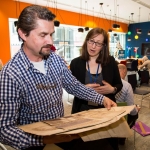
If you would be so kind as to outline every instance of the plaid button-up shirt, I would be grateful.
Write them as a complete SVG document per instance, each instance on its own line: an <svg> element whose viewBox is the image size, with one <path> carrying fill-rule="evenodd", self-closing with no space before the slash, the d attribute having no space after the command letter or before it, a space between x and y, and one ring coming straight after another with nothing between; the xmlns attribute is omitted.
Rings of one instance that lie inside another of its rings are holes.
<svg viewBox="0 0 150 150"><path fill-rule="evenodd" d="M19 125L29 124L35 122L62 117L64 114L64 110L62 100L63 88L69 93L86 100L92 101L96 103L102 104L104 96L100 95L90 88L87 88L78 81L76 79L71 73L65 64L63 59L54 53L52 52L49 57L45 62L46 74L41 73L39 70L35 69L33 65L29 60L22 49L4 66L4 67L0 74L0 141L13 147L16 149L21 149L26 148L32 146L38 146L43 145L43 141L42 137L26 133L17 127Z"/></svg>

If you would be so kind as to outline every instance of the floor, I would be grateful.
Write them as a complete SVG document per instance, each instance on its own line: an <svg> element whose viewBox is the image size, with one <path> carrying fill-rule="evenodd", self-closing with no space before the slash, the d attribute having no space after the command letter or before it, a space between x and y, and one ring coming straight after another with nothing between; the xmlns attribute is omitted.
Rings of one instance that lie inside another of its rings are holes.
<svg viewBox="0 0 150 150"><path fill-rule="evenodd" d="M137 120L141 121L147 125L150 126L150 109L148 108L149 106L149 102L150 98L148 96L147 98L143 100L143 107L142 107L140 112L139 115L139 119ZM149 150L150 148L150 136L148 136L144 137L140 135L137 132L135 135L135 146L136 150ZM65 109L65 115L66 115L70 114L71 110L71 105L73 100L73 96L72 95L68 95L67 92L64 91L63 98L64 105ZM121 146L120 144L119 148L121 150L134 150L134 136L131 136L131 137L127 139L125 145ZM135 98L135 104L139 104L140 106L141 102L141 96L135 95L134 100ZM59 150L59 148L53 148L54 145L48 145L43 149L46 150ZM6 145L7 149L8 150L15 150L11 148L7 146ZM150 90L150 88L148 89L144 87L140 87L141 89L145 89Z"/></svg>

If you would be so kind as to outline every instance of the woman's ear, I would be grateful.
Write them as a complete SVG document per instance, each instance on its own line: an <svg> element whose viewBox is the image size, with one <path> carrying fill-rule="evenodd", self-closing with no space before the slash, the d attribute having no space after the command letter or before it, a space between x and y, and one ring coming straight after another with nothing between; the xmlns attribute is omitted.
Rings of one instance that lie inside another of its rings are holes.
<svg viewBox="0 0 150 150"><path fill-rule="evenodd" d="M19 35L23 41L26 41L26 33L24 33L19 27L18 32Z"/></svg>

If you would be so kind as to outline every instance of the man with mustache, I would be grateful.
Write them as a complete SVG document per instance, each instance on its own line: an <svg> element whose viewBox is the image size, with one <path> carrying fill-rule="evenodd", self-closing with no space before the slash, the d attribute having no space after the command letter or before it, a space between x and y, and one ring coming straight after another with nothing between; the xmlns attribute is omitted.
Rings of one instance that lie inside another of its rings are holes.
<svg viewBox="0 0 150 150"><path fill-rule="evenodd" d="M25 8L21 13L18 19L17 26L17 30L19 38L23 43L20 49L16 55L5 65L1 72L0 77L0 142L11 146L17 149L21 149L42 150L45 144L67 142L80 137L77 135L61 135L45 136L45 137L33 135L25 132L18 128L18 124L19 125L29 124L35 122L63 117L64 113L64 109L62 100L63 88L69 93L74 95L77 97L103 105L109 109L113 106L117 106L114 102L108 98L94 91L93 89L86 87L77 80L71 73L68 69L63 59L54 53L50 51L50 48L53 43L52 36L54 33L54 21L55 15L50 11L46 8L39 6L33 5Z"/></svg>

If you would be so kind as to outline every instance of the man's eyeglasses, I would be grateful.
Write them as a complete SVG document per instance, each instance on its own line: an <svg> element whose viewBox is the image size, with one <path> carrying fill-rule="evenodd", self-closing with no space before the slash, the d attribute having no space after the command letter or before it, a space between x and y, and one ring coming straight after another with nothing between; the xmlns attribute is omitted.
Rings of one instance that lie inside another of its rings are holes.
<svg viewBox="0 0 150 150"><path fill-rule="evenodd" d="M96 46L101 47L105 44L103 43L96 42L92 39L90 39L89 38L88 43L93 45L95 43Z"/></svg>

